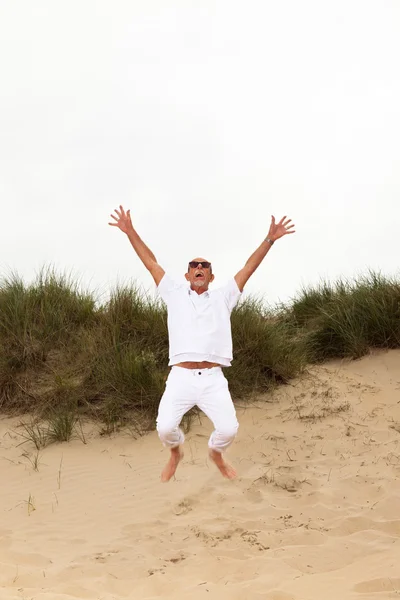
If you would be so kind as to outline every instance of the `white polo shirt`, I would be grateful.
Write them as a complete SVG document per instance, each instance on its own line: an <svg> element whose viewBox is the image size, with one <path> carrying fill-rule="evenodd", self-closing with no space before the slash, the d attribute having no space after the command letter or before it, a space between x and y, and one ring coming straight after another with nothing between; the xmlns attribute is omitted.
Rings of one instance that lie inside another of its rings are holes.
<svg viewBox="0 0 400 600"><path fill-rule="evenodd" d="M191 289L189 284L183 283L176 283L166 273L158 286L158 293L167 305L168 315L169 349L170 366L184 361L199 362L206 361L220 364L229 367L232 359L232 341L230 315L240 298L241 293L234 279L230 280L226 286L205 292L199 295Z"/></svg>

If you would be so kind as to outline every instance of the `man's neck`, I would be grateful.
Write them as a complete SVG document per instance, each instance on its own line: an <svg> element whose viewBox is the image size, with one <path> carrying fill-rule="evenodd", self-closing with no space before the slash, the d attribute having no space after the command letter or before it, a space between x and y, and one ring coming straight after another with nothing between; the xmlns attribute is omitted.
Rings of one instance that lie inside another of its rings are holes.
<svg viewBox="0 0 400 600"><path fill-rule="evenodd" d="M208 291L208 287L195 287L191 286L191 290L199 295L200 295Z"/></svg>

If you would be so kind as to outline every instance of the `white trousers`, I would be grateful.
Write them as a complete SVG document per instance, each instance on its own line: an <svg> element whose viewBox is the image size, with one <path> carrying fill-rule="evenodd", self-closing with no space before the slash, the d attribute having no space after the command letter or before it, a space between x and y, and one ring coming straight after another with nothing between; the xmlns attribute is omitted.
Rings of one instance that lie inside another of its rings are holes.
<svg viewBox="0 0 400 600"><path fill-rule="evenodd" d="M211 449L222 452L231 444L237 433L238 423L235 410L228 387L228 383L220 367L216 367L208 369L190 369L174 366L171 370L166 383L165 391L160 402L157 420L157 430L161 441L166 447L173 448L181 445L184 441L184 435L179 426L184 414L196 405L202 410L213 423L215 429L211 435L208 444Z"/></svg>

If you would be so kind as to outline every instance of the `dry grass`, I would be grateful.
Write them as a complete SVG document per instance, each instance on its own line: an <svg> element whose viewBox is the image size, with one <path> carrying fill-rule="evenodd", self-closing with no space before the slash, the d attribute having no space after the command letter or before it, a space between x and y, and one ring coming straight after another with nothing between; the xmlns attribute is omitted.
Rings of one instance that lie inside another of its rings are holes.
<svg viewBox="0 0 400 600"><path fill-rule="evenodd" d="M9 413L28 413L35 416L21 424L20 433L24 441L30 440L39 450L49 443L78 437L85 442L80 420L86 416L101 422L103 434L111 434L125 427L136 437L152 429L168 371L168 344L166 310L162 303L149 298L133 285L113 290L108 301L101 305L94 295L84 290L70 277L49 269L42 271L32 284L27 285L16 274L0 281L0 410ZM358 358L372 347L389 348L400 346L400 283L372 273L354 282L341 281L333 285L326 283L317 288L305 290L288 305L270 308L258 300L250 298L241 303L231 315L235 355L232 368L225 370L233 397L245 401L301 374L310 363L343 356ZM311 396L311 403L300 402L294 408L302 420L320 419L348 410L346 401L337 402L328 395L316 404ZM190 412L183 425L188 429L197 412Z"/></svg>

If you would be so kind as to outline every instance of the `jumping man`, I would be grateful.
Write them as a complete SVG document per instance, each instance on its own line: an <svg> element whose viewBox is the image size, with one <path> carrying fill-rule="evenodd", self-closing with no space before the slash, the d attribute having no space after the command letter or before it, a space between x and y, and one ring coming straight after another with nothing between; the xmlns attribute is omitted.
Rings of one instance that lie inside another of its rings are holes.
<svg viewBox="0 0 400 600"><path fill-rule="evenodd" d="M277 224L273 215L267 237L249 258L245 265L226 286L210 291L209 286L214 280L211 263L201 257L190 260L185 277L189 285L174 282L158 263L155 256L140 237L132 225L130 213L121 206L111 216L115 222L109 224L118 228L127 235L135 251L154 279L160 295L166 304L168 311L169 352L171 370L168 377L165 391L160 402L157 420L157 430L161 441L170 451L170 458L161 475L161 481L168 482L174 474L183 455L182 448L185 436L179 426L184 414L196 405L210 418L215 428L209 440L209 455L224 477L233 479L237 472L223 459L223 452L232 444L238 429L236 414L222 367L229 367L232 359L232 342L230 316L239 299L247 281L261 263L276 240L295 231L290 219L283 217Z"/></svg>

